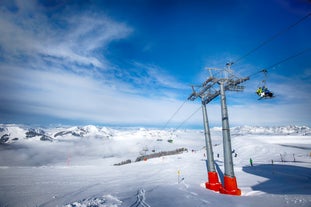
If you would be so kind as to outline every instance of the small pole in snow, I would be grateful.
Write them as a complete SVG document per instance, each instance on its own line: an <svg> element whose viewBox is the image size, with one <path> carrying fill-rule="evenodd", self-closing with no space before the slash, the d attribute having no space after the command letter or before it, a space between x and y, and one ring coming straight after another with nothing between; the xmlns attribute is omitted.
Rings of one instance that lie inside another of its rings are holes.
<svg viewBox="0 0 311 207"><path fill-rule="evenodd" d="M284 162L284 158L283 158L282 154L280 154L281 160L281 162Z"/></svg>
<svg viewBox="0 0 311 207"><path fill-rule="evenodd" d="M181 174L180 170L177 171L178 177L178 185L180 182L180 174Z"/></svg>

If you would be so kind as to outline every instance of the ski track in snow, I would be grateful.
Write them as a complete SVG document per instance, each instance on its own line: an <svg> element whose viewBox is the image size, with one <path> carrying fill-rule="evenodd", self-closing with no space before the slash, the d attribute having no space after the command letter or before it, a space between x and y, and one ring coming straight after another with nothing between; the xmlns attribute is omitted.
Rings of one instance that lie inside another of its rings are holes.
<svg viewBox="0 0 311 207"><path fill-rule="evenodd" d="M146 199L145 195L146 191L143 189L139 189L137 193L137 197L136 195L137 199L136 202L129 207L152 207L146 203L145 199Z"/></svg>
<svg viewBox="0 0 311 207"><path fill-rule="evenodd" d="M68 199L73 197L77 197L79 195L83 192L87 191L89 189L98 185L100 184L98 182L97 184L93 184L88 186L83 187L77 190L66 194L61 196L53 196L53 200L52 198L51 200L46 202L39 205L40 206L44 207L45 206L52 206L53 204L57 205L58 202L63 200L67 198Z"/></svg>

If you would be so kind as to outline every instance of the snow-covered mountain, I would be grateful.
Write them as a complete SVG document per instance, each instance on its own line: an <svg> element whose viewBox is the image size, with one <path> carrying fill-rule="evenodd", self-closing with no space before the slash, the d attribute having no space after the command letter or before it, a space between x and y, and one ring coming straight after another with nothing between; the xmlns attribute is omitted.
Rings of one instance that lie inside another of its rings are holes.
<svg viewBox="0 0 311 207"><path fill-rule="evenodd" d="M91 125L86 125L88 126L79 127L81 126L76 126L68 128L61 128L51 129L51 131L53 135L54 138L61 137L69 136L82 137L86 137L91 138L89 137L100 138L111 138L114 134L114 130L106 127L98 127Z"/></svg>
<svg viewBox="0 0 311 207"><path fill-rule="evenodd" d="M4 124L0 125L0 143L8 143L13 141L17 141L17 140L26 138L26 134L27 130L26 130L21 127L17 125L11 124L13 125L2 125Z"/></svg>
<svg viewBox="0 0 311 207"><path fill-rule="evenodd" d="M126 135L128 137L156 138L160 140L164 138L172 139L175 138L177 133L170 130L162 130L141 128L123 129L116 129L104 127L100 127L91 125L67 127L47 128L31 128L24 126L12 124L0 124L0 143L11 143L20 140L30 140L28 139L44 141L54 141L66 139L87 138L109 139ZM311 128L306 126L294 126L263 127L257 126L247 126L231 127L231 134L235 136L248 134L257 135L311 135ZM219 133L222 131L221 127L215 127L211 129L211 133Z"/></svg>
<svg viewBox="0 0 311 207"><path fill-rule="evenodd" d="M309 135L311 134L311 130L309 127L305 126L301 126L289 125L291 126L286 126L262 127L246 126L234 127L231 129L231 133L233 134L240 135L250 134L265 135Z"/></svg>
<svg viewBox="0 0 311 207"><path fill-rule="evenodd" d="M19 140L31 140L50 141L50 142L64 139L77 138L110 138L115 134L115 130L105 127L98 127L90 125L85 126L81 127L79 126L69 127L47 128L31 128L24 126L12 124L0 124L0 144L15 142Z"/></svg>

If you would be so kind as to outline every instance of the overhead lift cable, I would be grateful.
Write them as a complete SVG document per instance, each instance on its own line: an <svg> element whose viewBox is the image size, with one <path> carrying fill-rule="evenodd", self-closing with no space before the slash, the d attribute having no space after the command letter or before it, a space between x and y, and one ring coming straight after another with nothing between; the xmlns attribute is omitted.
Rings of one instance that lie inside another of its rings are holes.
<svg viewBox="0 0 311 207"><path fill-rule="evenodd" d="M272 69L277 66L294 58L296 58L296 57L308 52L311 51L311 48L307 48L307 49L301 51L297 53L287 57L267 67L266 67L263 69L249 75L248 77L251 77L258 74L259 73L263 72L264 73L268 72L269 69Z"/></svg>
<svg viewBox="0 0 311 207"><path fill-rule="evenodd" d="M268 43L272 41L283 34L299 24L305 20L310 16L311 16L311 12L309 13L300 19L296 22L292 24L275 34L261 43L256 47L251 50L244 55L237 59L238 60L233 61L233 63L236 63L240 61L248 56L262 47Z"/></svg>
<svg viewBox="0 0 311 207"><path fill-rule="evenodd" d="M170 122L176 115L181 109L188 100L186 99L179 107L172 115L166 123L163 128L166 128L167 126Z"/></svg>
<svg viewBox="0 0 311 207"><path fill-rule="evenodd" d="M193 113L182 122L181 123L181 124L176 127L173 131L176 131L178 129L190 119L201 109L201 105L200 107L196 109Z"/></svg>
<svg viewBox="0 0 311 207"><path fill-rule="evenodd" d="M292 59L305 53L311 51L311 48L308 48L304 50L299 52L300 53L297 53L286 58L274 64L273 64L270 66L264 69L265 70L272 69L272 68L285 62Z"/></svg>

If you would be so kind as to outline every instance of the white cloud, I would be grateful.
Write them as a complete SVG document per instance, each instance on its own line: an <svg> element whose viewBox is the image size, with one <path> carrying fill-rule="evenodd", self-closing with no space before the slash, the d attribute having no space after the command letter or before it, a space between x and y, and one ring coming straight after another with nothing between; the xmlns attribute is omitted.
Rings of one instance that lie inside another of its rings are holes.
<svg viewBox="0 0 311 207"><path fill-rule="evenodd" d="M9 93L0 97L0 101L5 101L13 104L6 107L12 110L27 113L42 114L54 117L69 119L88 120L91 122L122 124L145 124L164 123L170 114L180 105L180 101L164 99L158 97L152 98L124 93L115 88L107 86L99 80L95 80L90 77L83 77L69 72L30 70L24 71L20 68L7 68L7 73L0 77L1 87L5 87ZM194 108L190 105L185 111L190 111Z"/></svg>
<svg viewBox="0 0 311 207"><path fill-rule="evenodd" d="M260 125L264 126L277 125L302 124L308 125L310 121L310 117L311 109L304 104L299 103L297 104L271 104L267 103L267 104L258 103L258 104L247 105L247 107L243 106L235 106L229 107L229 111L230 119L233 125Z"/></svg>
<svg viewBox="0 0 311 207"><path fill-rule="evenodd" d="M149 64L146 68L148 72L149 76L154 78L154 81L165 87L177 89L188 89L188 87L184 84L182 84L179 82L173 77L167 74L166 74L160 70L157 66L149 66Z"/></svg>
<svg viewBox="0 0 311 207"><path fill-rule="evenodd" d="M103 68L107 67L103 56L98 57L96 53L96 49L106 47L112 41L124 38L132 32L132 29L124 24L115 22L103 15L94 15L88 12L85 12L72 15L64 14L59 14L49 18L39 9L41 8L32 1L28 5L18 2L18 12L12 12L4 7L1 8L1 14L0 24L2 25L0 29L1 36L0 41L2 48L6 54L5 58L11 59L15 57L14 62L22 56L27 58L40 55L57 58L69 64L75 63L85 65L93 65L97 67ZM58 24L63 24L63 26L58 26Z"/></svg>

